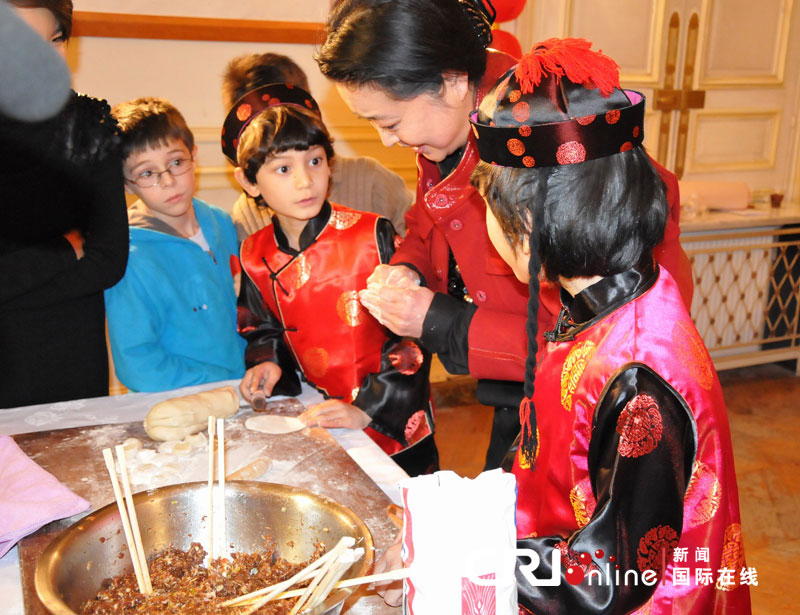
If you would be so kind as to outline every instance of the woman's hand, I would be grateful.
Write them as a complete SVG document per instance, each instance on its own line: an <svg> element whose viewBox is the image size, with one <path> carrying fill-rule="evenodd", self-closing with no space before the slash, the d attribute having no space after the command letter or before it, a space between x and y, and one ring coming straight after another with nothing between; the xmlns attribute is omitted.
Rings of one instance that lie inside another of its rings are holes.
<svg viewBox="0 0 800 615"><path fill-rule="evenodd" d="M403 288L413 288L420 285L420 279L418 274L413 270L405 266L400 265L396 266L382 264L377 266L367 280L367 286L393 286Z"/></svg>
<svg viewBox="0 0 800 615"><path fill-rule="evenodd" d="M398 538L393 545L386 550L376 563L374 567L374 574L390 571L404 567L401 556L402 544L400 540L400 534L398 534ZM401 606L403 597L403 580L398 581L391 581L375 582L376 592L382 596L387 605L392 606Z"/></svg>
<svg viewBox="0 0 800 615"><path fill-rule="evenodd" d="M360 430L368 426L372 420L365 412L353 405L338 400L330 399L310 407L297 418L308 426L318 426L326 428L346 428Z"/></svg>
<svg viewBox="0 0 800 615"><path fill-rule="evenodd" d="M251 401L254 393L259 390L263 390L264 394L268 397L272 394L272 390L282 375L282 370L277 364L267 361L256 365L247 370L240 384L239 388L242 395L249 403Z"/></svg>
<svg viewBox="0 0 800 615"><path fill-rule="evenodd" d="M407 288L383 285L371 285L365 290L359 291L359 299L363 306L381 323L397 335L406 337L419 338L422 334L424 320L434 296L434 292L427 288L418 286Z"/></svg>

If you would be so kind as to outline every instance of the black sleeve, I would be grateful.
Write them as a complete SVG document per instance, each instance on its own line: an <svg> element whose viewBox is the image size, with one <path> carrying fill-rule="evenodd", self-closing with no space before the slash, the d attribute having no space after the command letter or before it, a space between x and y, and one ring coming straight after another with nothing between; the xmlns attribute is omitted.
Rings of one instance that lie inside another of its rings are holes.
<svg viewBox="0 0 800 615"><path fill-rule="evenodd" d="M0 253L0 305L13 300L41 287L57 276L76 265L78 259L70 243L63 237L57 237L36 244L12 247L10 241L5 241Z"/></svg>
<svg viewBox="0 0 800 615"><path fill-rule="evenodd" d="M372 428L406 445L405 428L411 416L420 410L429 411L430 401L430 383L429 379L431 355L413 341L392 336L384 344L382 348L380 372L370 373L365 377L353 404L362 410L372 418Z"/></svg>
<svg viewBox="0 0 800 615"><path fill-rule="evenodd" d="M423 331L420 340L427 350L438 354L439 358L449 373L456 374L469 374L468 360L469 350L469 327L473 316L478 309L475 305L455 298L443 293L436 293L423 322Z"/></svg>
<svg viewBox="0 0 800 615"><path fill-rule="evenodd" d="M370 427L406 445L405 428L409 418L419 410L428 410L430 401L430 385L429 378L431 355L413 341L400 338L389 333L389 338L382 347L380 372L368 374L363 380L353 404L372 418ZM376 229L381 263L388 263L394 253L396 232L388 219L380 218Z"/></svg>
<svg viewBox="0 0 800 615"><path fill-rule="evenodd" d="M257 286L243 269L241 276L241 285L237 305L238 331L247 343L245 351L245 364L248 369L267 360L281 366L282 374L280 379L273 389L273 395L283 395L294 396L300 394L301 388L296 362L283 339L284 327L280 321L265 304Z"/></svg>
<svg viewBox="0 0 800 615"><path fill-rule="evenodd" d="M552 536L518 540L518 548L531 549L540 556L540 564L533 574L540 579L550 578L553 548L562 552L561 581L558 586L533 586L517 568L519 605L532 612L553 615L576 613L627 614L644 604L653 594L658 584L588 583L588 579L573 585L564 576L569 565L580 566L580 553L589 553L593 561L581 569L587 574L597 569L605 580L609 568L616 575L615 565L619 565L620 579L627 570L635 570L640 576L642 567L661 572L661 560L656 551L640 551L645 536L657 532L660 544L668 546L667 561L680 536L683 518L683 500L691 473L696 449L696 439L692 415L680 395L647 367L638 364L626 368L606 387L596 410L589 452L588 466L596 507L586 525L568 537ZM649 417L654 429L643 433L651 435L657 431L660 416L661 434L653 449L653 437L639 441L621 437L620 432L628 433L626 428L639 429L640 422L633 423L634 415L640 421L642 416ZM522 566L530 561L522 556L518 561ZM609 556L615 557L615 564L608 562ZM599 549L603 557L595 556Z"/></svg>
<svg viewBox="0 0 800 615"><path fill-rule="evenodd" d="M75 191L80 190L85 200L85 217L78 227L84 238L84 256L78 261L68 241L61 236L38 244L30 244L17 251L10 251L2 256L0 302L10 301L17 308L55 304L64 300L100 292L114 285L124 274L128 256L128 226L121 163L115 152L98 161L72 166Z"/></svg>
<svg viewBox="0 0 800 615"><path fill-rule="evenodd" d="M120 160L115 154L91 165L86 178L92 178L93 183L85 226L81 229L84 235L84 256L67 271L53 279L47 286L27 296L35 295L38 301L60 301L66 298L82 296L110 288L123 277L126 268L129 249L129 232L123 186L122 166Z"/></svg>

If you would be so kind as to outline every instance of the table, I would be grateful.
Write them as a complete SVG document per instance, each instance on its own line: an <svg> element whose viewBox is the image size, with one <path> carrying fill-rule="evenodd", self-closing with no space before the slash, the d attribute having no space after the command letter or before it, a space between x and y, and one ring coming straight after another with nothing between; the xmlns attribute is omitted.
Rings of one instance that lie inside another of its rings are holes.
<svg viewBox="0 0 800 615"><path fill-rule="evenodd" d="M122 424L142 420L151 406L170 397L193 393L228 384L238 387L238 380L234 380L184 388L160 393L141 393L71 401L12 409L0 410L0 434L10 435L103 424ZM388 457L362 430L330 429L329 433L392 501L399 504L399 493L396 487L398 481L407 478L407 474ZM4 605L3 612L9 615L20 615L24 613L18 548L14 547L0 562L0 592ZM322 396L315 390L305 385L298 400L306 406L322 401ZM369 608L369 612L373 612L378 600L371 596L373 604Z"/></svg>

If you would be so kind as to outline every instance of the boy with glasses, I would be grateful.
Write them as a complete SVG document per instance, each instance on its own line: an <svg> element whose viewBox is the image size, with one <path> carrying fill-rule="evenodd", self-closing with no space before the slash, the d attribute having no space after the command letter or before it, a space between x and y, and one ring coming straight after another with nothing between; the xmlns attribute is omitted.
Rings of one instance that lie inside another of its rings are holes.
<svg viewBox="0 0 800 615"><path fill-rule="evenodd" d="M196 147L192 134L178 110L167 101L159 98L140 98L116 106L112 111L122 133L122 152L125 189L139 199L129 207L130 255L124 279L105 293L111 348L118 378L130 389L136 391L159 391L190 385L242 377L244 373L244 341L236 331L236 290L231 264L238 251L236 233L229 214L194 197Z"/></svg>

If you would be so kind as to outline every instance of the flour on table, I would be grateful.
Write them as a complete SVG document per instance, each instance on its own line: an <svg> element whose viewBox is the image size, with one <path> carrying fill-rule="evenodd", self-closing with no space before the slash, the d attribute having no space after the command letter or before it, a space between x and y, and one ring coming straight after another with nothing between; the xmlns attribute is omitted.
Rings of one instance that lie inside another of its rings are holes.
<svg viewBox="0 0 800 615"><path fill-rule="evenodd" d="M274 435L285 434L295 432L303 429L307 426L297 418L289 416L267 415L261 415L248 418L245 422L245 427L251 430Z"/></svg>

